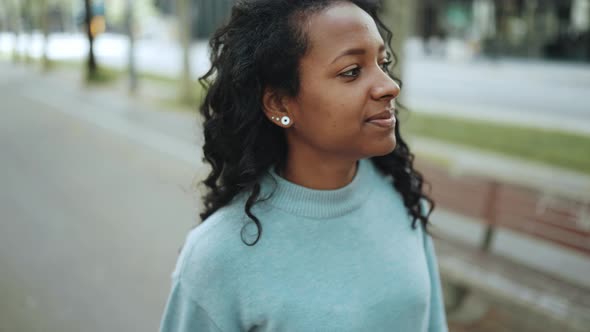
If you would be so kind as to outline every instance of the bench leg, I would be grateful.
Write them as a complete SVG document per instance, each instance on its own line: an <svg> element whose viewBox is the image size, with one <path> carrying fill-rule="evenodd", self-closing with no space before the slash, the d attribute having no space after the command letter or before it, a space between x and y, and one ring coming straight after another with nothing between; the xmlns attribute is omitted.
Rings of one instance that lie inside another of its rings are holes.
<svg viewBox="0 0 590 332"><path fill-rule="evenodd" d="M482 242L480 245L480 249L484 252L489 252L495 233L495 228L493 224L487 224L485 229L484 238L483 237Z"/></svg>
<svg viewBox="0 0 590 332"><path fill-rule="evenodd" d="M456 284L447 283L445 286L446 290L445 299L447 312L451 313L459 310L462 306L466 298L469 294L469 288L465 286Z"/></svg>

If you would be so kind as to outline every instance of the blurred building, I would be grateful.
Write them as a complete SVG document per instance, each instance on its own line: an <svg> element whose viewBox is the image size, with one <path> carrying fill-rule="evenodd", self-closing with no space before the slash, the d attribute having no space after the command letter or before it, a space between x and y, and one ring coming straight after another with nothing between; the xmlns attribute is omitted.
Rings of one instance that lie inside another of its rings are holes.
<svg viewBox="0 0 590 332"><path fill-rule="evenodd" d="M453 39L466 40L476 53L494 56L508 56L562 59L584 61L590 61L590 0L417 0L419 4L415 29L417 35L422 37L425 41ZM431 43L425 43L425 51L429 52Z"/></svg>
<svg viewBox="0 0 590 332"><path fill-rule="evenodd" d="M415 26L415 35L423 38L426 52L434 51L450 39L465 42L475 55L524 57L533 58L545 58L584 61L590 61L590 0L416 0L418 9ZM234 0L191 0L193 5L193 38L207 39L228 17ZM177 0L153 0L158 8L164 13L175 15L175 5Z"/></svg>
<svg viewBox="0 0 590 332"><path fill-rule="evenodd" d="M425 41L424 46L425 53L443 53L449 50L450 41L467 45L471 55L501 56L558 59L590 62L590 0L416 0L417 13L413 34ZM229 16L231 7L235 0L186 0L192 3L192 38L207 39ZM71 31L76 24L80 26L84 19L84 9L82 0L71 2L52 2L49 9L50 31ZM151 7L155 6L164 17L159 25L155 19L144 24L145 34L175 35L173 31L178 29L175 21L177 0L145 0ZM4 29L13 29L13 21L5 2L0 2L0 27ZM95 0L95 15L104 15L104 7L111 8L118 4L122 9L125 0ZM124 32L124 25L116 20L115 15L110 15L106 21L106 29L113 32ZM23 14L19 25L26 31L32 29L31 16ZM382 0L388 1L395 5L396 0Z"/></svg>
<svg viewBox="0 0 590 332"><path fill-rule="evenodd" d="M234 0L188 0L191 1L192 7L191 13L193 18L192 37L200 39L208 39L218 26L219 27L229 16ZM179 0L154 0L155 4L162 13L170 15L176 15L176 2Z"/></svg>

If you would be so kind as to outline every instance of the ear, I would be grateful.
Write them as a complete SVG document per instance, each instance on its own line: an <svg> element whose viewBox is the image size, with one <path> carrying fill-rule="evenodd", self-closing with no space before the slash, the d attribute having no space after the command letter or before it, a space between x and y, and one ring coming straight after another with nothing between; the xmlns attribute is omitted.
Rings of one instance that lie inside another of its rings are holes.
<svg viewBox="0 0 590 332"><path fill-rule="evenodd" d="M277 91L273 89L269 88L265 88L262 99L263 109L265 114L270 121L274 123L279 123L274 119L279 119L283 116L288 115L287 109L283 95Z"/></svg>

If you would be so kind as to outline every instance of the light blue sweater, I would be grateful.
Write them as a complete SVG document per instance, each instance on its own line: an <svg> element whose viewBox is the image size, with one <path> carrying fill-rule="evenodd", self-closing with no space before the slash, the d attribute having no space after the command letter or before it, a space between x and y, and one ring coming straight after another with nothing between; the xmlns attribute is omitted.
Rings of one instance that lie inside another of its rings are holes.
<svg viewBox="0 0 590 332"><path fill-rule="evenodd" d="M239 195L228 205L217 211L189 233L172 276L172 286L161 324L161 332L299 331L303 332L392 331L400 332L429 331L447 331L447 326L436 258L431 238L424 233L420 224L414 229L398 192L393 189L391 181L381 174L370 159L359 160L357 171L351 183L337 190L312 190L287 181L271 170L261 181L264 196L277 188L271 199L253 206L252 212L260 219L263 229L260 240L253 246L246 246L242 241L253 243L257 230L244 213L245 194Z"/></svg>

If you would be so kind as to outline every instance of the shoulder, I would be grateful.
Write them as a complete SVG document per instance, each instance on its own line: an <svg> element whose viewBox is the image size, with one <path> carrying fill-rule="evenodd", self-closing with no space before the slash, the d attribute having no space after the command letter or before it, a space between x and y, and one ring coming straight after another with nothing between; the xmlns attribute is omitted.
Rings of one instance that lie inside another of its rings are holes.
<svg viewBox="0 0 590 332"><path fill-rule="evenodd" d="M240 271L236 271L242 263L240 256L244 254L244 245L240 237L241 229L247 223L243 205L239 202L235 202L218 210L189 232L184 243L172 276L183 284L185 288L201 290L215 288L216 283L220 287L224 285L226 280Z"/></svg>

